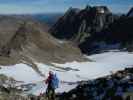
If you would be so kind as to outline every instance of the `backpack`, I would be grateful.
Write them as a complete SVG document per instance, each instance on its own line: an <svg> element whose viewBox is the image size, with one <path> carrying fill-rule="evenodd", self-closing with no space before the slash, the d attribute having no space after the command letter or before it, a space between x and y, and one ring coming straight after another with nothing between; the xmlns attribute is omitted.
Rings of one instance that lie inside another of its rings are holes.
<svg viewBox="0 0 133 100"><path fill-rule="evenodd" d="M57 76L55 75L57 74L54 74L51 82L52 88L57 89L59 86L59 80Z"/></svg>

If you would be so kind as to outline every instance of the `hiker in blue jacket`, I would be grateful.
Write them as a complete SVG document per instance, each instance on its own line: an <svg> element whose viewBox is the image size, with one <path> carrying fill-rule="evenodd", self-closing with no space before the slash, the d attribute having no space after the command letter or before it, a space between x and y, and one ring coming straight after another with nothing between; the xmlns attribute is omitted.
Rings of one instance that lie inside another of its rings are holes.
<svg viewBox="0 0 133 100"><path fill-rule="evenodd" d="M47 96L49 100L55 100L55 88L56 90L59 86L59 80L56 74L55 74L51 71L50 70L49 75L46 81L46 85L47 83L48 85L46 92Z"/></svg>

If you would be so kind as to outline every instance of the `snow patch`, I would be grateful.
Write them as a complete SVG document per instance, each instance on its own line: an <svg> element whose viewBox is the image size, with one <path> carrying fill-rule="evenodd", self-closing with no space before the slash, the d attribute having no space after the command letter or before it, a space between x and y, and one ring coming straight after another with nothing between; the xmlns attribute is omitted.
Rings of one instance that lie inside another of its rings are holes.
<svg viewBox="0 0 133 100"><path fill-rule="evenodd" d="M25 64L15 64L17 65L7 66L0 66L1 67L0 72L0 74L3 74L9 77L13 77L15 80L19 81L23 81L25 83L31 83L39 81L43 79L43 78L38 75L32 68Z"/></svg>

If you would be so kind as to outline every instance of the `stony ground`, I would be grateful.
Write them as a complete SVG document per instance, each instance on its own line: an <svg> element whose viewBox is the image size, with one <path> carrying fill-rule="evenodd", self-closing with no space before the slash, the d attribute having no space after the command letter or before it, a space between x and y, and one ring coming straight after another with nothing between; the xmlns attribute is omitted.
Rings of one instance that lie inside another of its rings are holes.
<svg viewBox="0 0 133 100"><path fill-rule="evenodd" d="M125 70L119 71L115 73L111 73L113 74L105 77L104 77L93 80L88 81L84 82L81 82L79 86L71 91L67 93L62 94L61 98L59 99L62 100L82 100L80 99L85 100L126 100L122 98L126 97L126 94L130 94L129 93L133 95L133 68L126 68Z"/></svg>

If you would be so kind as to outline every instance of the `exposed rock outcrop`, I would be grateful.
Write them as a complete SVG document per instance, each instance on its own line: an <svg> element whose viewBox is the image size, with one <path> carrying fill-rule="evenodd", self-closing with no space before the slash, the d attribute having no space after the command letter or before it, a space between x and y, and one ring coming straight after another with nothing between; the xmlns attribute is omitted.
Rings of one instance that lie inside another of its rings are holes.
<svg viewBox="0 0 133 100"><path fill-rule="evenodd" d="M62 94L60 98L60 100L79 100L83 99L84 100L109 100L107 99L114 100L126 100L128 99L128 95L127 94L133 93L133 68L126 68L125 70L119 71L115 73L111 73L113 74L105 77L104 77L93 80L88 81L84 82L81 82L79 86L71 91L67 93Z"/></svg>

